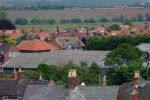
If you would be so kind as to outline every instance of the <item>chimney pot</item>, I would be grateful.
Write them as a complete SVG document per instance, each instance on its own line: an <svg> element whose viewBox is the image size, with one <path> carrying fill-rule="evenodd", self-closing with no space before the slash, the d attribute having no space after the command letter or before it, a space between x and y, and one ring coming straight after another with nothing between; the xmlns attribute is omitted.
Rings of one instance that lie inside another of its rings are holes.
<svg viewBox="0 0 150 100"><path fill-rule="evenodd" d="M75 89L78 84L79 80L77 77L76 73L76 69L70 69L68 75L68 89L72 90L76 90Z"/></svg>

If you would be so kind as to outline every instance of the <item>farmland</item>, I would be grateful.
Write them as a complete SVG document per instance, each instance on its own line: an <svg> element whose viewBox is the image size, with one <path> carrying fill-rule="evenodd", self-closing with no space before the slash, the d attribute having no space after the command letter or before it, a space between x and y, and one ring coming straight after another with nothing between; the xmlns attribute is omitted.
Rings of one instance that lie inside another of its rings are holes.
<svg viewBox="0 0 150 100"><path fill-rule="evenodd" d="M101 17L105 17L112 18L117 17L121 15L125 16L123 17L131 18L137 16L139 14L141 14L150 13L150 8L104 8L96 9L92 10L87 8L88 9L82 9L66 10L41 10L35 11L31 10L19 11L20 10L6 11L6 12L8 16L8 18L9 18L14 21L17 18L25 18L29 20L33 19L31 18L44 19L56 19L58 21L63 18L67 19L76 18L84 19L89 18L99 19Z"/></svg>

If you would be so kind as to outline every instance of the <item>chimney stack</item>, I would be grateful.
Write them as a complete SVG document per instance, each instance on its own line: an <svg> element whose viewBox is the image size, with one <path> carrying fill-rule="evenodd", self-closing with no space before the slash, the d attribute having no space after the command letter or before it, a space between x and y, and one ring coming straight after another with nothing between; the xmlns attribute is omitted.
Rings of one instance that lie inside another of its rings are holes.
<svg viewBox="0 0 150 100"><path fill-rule="evenodd" d="M132 80L132 83L135 87L137 85L140 78L140 74L139 71L135 71L134 76Z"/></svg>
<svg viewBox="0 0 150 100"><path fill-rule="evenodd" d="M130 94L130 100L140 100L139 95L137 91L135 86L133 86Z"/></svg>
<svg viewBox="0 0 150 100"><path fill-rule="evenodd" d="M56 27L57 34L58 33L60 32L59 27Z"/></svg>
<svg viewBox="0 0 150 100"><path fill-rule="evenodd" d="M19 71L17 73L17 80L19 81L23 79L24 79L24 71L22 71L21 67L19 67Z"/></svg>
<svg viewBox="0 0 150 100"><path fill-rule="evenodd" d="M100 86L106 86L107 84L106 79L106 75L103 75L103 77L100 77Z"/></svg>
<svg viewBox="0 0 150 100"><path fill-rule="evenodd" d="M75 89L79 82L79 78L78 80L76 73L76 69L70 69L68 75L68 89L73 90Z"/></svg>

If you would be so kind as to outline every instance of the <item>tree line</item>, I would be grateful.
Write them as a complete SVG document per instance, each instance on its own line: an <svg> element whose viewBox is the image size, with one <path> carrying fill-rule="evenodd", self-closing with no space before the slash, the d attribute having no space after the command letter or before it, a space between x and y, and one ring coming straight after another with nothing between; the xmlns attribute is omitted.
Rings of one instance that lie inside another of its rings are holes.
<svg viewBox="0 0 150 100"><path fill-rule="evenodd" d="M90 23L105 22L125 22L130 21L134 22L139 21L150 21L150 13L146 13L145 15L139 14L135 17L128 19L130 18L126 18L122 15L118 17L111 19L110 19L106 17L101 17L101 18L97 20L93 18L82 19L78 18L66 19L62 18L64 19L60 19L59 23L63 24L72 23ZM52 25L57 23L56 19L38 19L34 18L29 21L28 19L24 18L16 18L15 23L20 25L35 24L50 24Z"/></svg>
<svg viewBox="0 0 150 100"><path fill-rule="evenodd" d="M107 51L112 50L116 48L121 44L126 43L134 45L134 46L142 43L150 43L150 35L136 35L134 36L130 35L126 35L124 36L113 36L105 37L107 36L94 37L90 37L87 41L85 45L85 49L88 50L109 50Z"/></svg>

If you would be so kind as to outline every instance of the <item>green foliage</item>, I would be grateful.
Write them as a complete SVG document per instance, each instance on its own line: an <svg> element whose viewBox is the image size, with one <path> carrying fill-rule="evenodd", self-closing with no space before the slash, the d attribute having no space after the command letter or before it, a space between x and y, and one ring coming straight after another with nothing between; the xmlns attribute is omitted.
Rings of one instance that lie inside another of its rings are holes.
<svg viewBox="0 0 150 100"><path fill-rule="evenodd" d="M24 74L26 79L38 79L39 77L39 73L34 70L25 70Z"/></svg>
<svg viewBox="0 0 150 100"><path fill-rule="evenodd" d="M5 12L1 11L0 12L0 19L6 19L7 18L7 14Z"/></svg>
<svg viewBox="0 0 150 100"><path fill-rule="evenodd" d="M81 23L82 22L81 19L75 18L73 19L71 19L70 22L73 23Z"/></svg>
<svg viewBox="0 0 150 100"><path fill-rule="evenodd" d="M120 30L121 29L119 25L117 24L112 24L114 25L110 25L109 28L109 29L114 30Z"/></svg>
<svg viewBox="0 0 150 100"><path fill-rule="evenodd" d="M127 21L126 21L122 24L132 26L134 24L129 20Z"/></svg>
<svg viewBox="0 0 150 100"><path fill-rule="evenodd" d="M15 24L22 25L27 25L28 24L28 20L24 18L18 18L15 20Z"/></svg>
<svg viewBox="0 0 150 100"><path fill-rule="evenodd" d="M138 14L137 16L137 20L140 21L144 21L144 16L142 14Z"/></svg>
<svg viewBox="0 0 150 100"><path fill-rule="evenodd" d="M3 38L3 41L7 43L9 43L15 45L16 43L16 41L10 38Z"/></svg>
<svg viewBox="0 0 150 100"><path fill-rule="evenodd" d="M116 48L121 44L125 43L135 45L133 46L143 43L150 43L150 35L139 35L133 36L127 35L129 36L111 36L107 37L103 36L99 37L91 37L88 39L86 44L85 47L86 50L112 50Z"/></svg>
<svg viewBox="0 0 150 100"><path fill-rule="evenodd" d="M96 23L96 20L92 18L88 18L90 19L86 19L85 18L84 23Z"/></svg>
<svg viewBox="0 0 150 100"><path fill-rule="evenodd" d="M78 66L74 64L71 61L69 62L65 65L63 66L58 66L60 67L52 65L40 64L37 69L37 72L42 74L42 76L43 78L48 80L53 79L56 83L57 84L65 84L67 81L68 70L71 69L75 69L77 70L77 74L80 80L80 82L84 82L89 85L97 85L99 81L99 66L95 63L92 64L91 67L85 66L84 67Z"/></svg>
<svg viewBox="0 0 150 100"><path fill-rule="evenodd" d="M150 13L146 13L145 15L146 21L150 21Z"/></svg>
<svg viewBox="0 0 150 100"><path fill-rule="evenodd" d="M147 62L149 59L149 53L140 51L139 49L131 45L127 44L123 44L119 46L115 49L108 53L108 54L105 59L105 65L114 67L118 66L116 67L123 65L127 65L135 61L136 61L142 64L143 62Z"/></svg>
<svg viewBox="0 0 150 100"><path fill-rule="evenodd" d="M99 22L109 22L110 20L109 19L105 17L101 17L99 20Z"/></svg>
<svg viewBox="0 0 150 100"><path fill-rule="evenodd" d="M107 72L107 81L108 85L113 85L111 84L116 85L118 85L122 84L126 82L131 82L134 75L135 70L136 71L140 71L140 73L141 77L147 79L150 75L150 68L146 67L143 67L141 63L138 62L134 62L126 66L122 66L115 68L110 68Z"/></svg>

